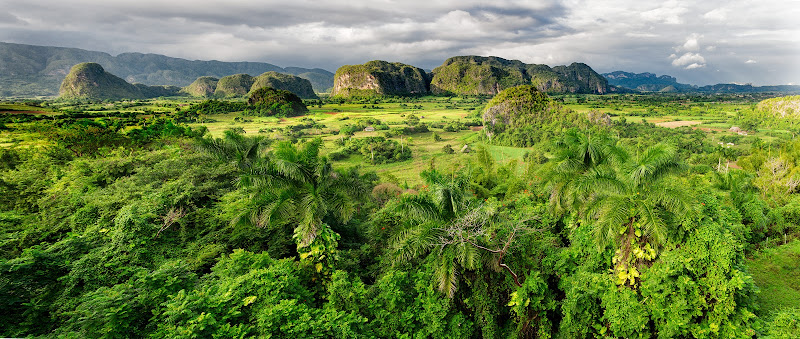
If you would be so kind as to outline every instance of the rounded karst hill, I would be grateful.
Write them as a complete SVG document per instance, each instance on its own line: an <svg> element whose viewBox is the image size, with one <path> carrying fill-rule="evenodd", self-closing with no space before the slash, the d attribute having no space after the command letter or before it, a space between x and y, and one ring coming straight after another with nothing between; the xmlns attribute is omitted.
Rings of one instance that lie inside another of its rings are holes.
<svg viewBox="0 0 800 339"><path fill-rule="evenodd" d="M800 95L796 95L794 96L788 96L765 99L757 104L756 111L775 118L784 119L800 119Z"/></svg>
<svg viewBox="0 0 800 339"><path fill-rule="evenodd" d="M267 87L263 87L250 93L248 100L248 105L253 106L258 115L265 116L279 115L286 116L296 116L305 114L309 111L300 97L289 91Z"/></svg>
<svg viewBox="0 0 800 339"><path fill-rule="evenodd" d="M250 92L254 82L254 78L247 74L234 74L236 75L225 76L218 80L214 95L217 97L240 97L245 96Z"/></svg>
<svg viewBox="0 0 800 339"><path fill-rule="evenodd" d="M193 83L183 89L182 91L192 96L201 97L209 97L214 95L219 79L209 76L203 76L197 78Z"/></svg>
<svg viewBox="0 0 800 339"><path fill-rule="evenodd" d="M280 73L273 71L266 72L254 78L254 82L251 88L251 92L265 87L269 87L289 91L304 99L318 99L309 80L293 75Z"/></svg>
<svg viewBox="0 0 800 339"><path fill-rule="evenodd" d="M83 63L73 66L61 84L59 92L60 96L64 98L71 98L105 100L130 99L140 99L145 97L141 90L135 86L116 76L105 71L101 65L96 63Z"/></svg>
<svg viewBox="0 0 800 339"><path fill-rule="evenodd" d="M562 106L532 85L523 85L506 89L497 94L486 106L482 115L485 134L495 143L526 147L560 132L560 129L587 123L586 118L581 116L569 109Z"/></svg>
<svg viewBox="0 0 800 339"><path fill-rule="evenodd" d="M334 79L334 87L330 95L341 97L365 97L391 95L423 95L429 93L429 75L420 68L397 62L392 63L385 61L375 60L359 65L348 65L342 66L336 71Z"/></svg>

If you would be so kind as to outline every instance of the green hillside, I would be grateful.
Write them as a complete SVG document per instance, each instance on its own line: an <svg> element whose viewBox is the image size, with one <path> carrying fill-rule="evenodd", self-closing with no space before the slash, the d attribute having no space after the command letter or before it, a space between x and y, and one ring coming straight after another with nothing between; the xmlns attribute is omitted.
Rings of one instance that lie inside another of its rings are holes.
<svg viewBox="0 0 800 339"><path fill-rule="evenodd" d="M387 95L421 95L429 93L429 79L427 73L420 68L400 63L392 63L379 60L375 60L359 65L348 65L342 66L336 71L333 90L330 95L342 97L363 97Z"/></svg>
<svg viewBox="0 0 800 339"><path fill-rule="evenodd" d="M541 91L551 93L591 93L600 94L607 93L609 89L606 80L585 64L579 63L574 63L568 66L558 66L551 68L546 65L526 64L516 60L507 60L499 57L463 56L448 58L441 66L434 69L431 84L431 92L439 94L494 95L505 89L521 85L533 85Z"/></svg>

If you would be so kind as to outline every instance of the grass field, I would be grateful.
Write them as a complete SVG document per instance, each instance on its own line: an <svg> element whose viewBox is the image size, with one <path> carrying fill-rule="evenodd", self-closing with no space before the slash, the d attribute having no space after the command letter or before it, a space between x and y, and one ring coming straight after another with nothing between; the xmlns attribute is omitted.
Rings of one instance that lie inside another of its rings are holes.
<svg viewBox="0 0 800 339"><path fill-rule="evenodd" d="M399 99L373 99L350 103L328 102L324 104L310 101L309 112L306 116L286 118L242 116L239 112L205 116L214 122L189 124L193 127L205 126L211 136L218 137L227 129L241 128L249 135L262 135L276 139L284 138L285 128L312 120L323 127L303 130L303 138L320 137L325 141L325 152L331 152L340 148L332 141L341 140L344 136L334 133L347 124L356 125L359 120L369 118L377 119L391 128L407 126L407 119L412 114L430 126L446 125L451 122L466 122L478 119L489 98L435 97L420 97ZM613 120L625 119L629 122L644 122L671 125L682 125L681 120L698 122L690 127L709 133L709 142L718 143L719 136L728 134L729 120L743 110L750 109L752 104L747 102L698 102L677 98L673 101L650 102L647 96L627 96L567 95L554 97L576 112L600 111L612 115ZM373 165L357 154L334 164L338 167L361 165L366 169L375 171L385 177L413 186L422 182L417 173L432 165L446 170L465 166L472 155L457 152L465 145L475 148L485 145L500 164L513 160L521 160L529 149L484 144L479 127L450 133L438 127L430 127L430 131L392 138L413 150L413 158L403 162ZM159 99L82 104L56 101L44 104L40 107L21 104L0 104L0 114L14 114L24 112L54 116L58 111L90 113L102 118L112 112L127 112L146 117L169 114L203 100L198 98L161 98ZM43 141L38 135L0 131L0 147L20 147L41 146ZM774 140L778 135L785 136L786 131L764 131L755 134L766 141ZM359 130L352 137L385 136L383 131L367 132ZM446 144L456 150L456 154L445 154L442 149ZM737 142L736 147L748 147ZM438 135L438 140L434 140L434 132Z"/></svg>
<svg viewBox="0 0 800 339"><path fill-rule="evenodd" d="M767 249L754 258L748 261L748 268L755 281L756 285L760 288L760 292L757 296L761 308L760 312L765 316L772 312L787 307L800 308L800 241L794 241L776 248Z"/></svg>

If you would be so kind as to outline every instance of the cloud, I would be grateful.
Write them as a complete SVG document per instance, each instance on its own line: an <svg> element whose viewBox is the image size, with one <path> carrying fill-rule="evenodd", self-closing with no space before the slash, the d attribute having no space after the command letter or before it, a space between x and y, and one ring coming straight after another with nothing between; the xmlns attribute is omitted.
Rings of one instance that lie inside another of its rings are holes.
<svg viewBox="0 0 800 339"><path fill-rule="evenodd" d="M683 46L683 50L687 51L691 51L695 52L700 50L700 47L698 41L699 36L696 34L692 34L686 41Z"/></svg>
<svg viewBox="0 0 800 339"><path fill-rule="evenodd" d="M706 62L704 57L696 53L688 52L677 58L672 61L672 65L678 67L683 67L686 69L692 69L704 67Z"/></svg>
<svg viewBox="0 0 800 339"><path fill-rule="evenodd" d="M702 17L710 21L722 21L726 20L728 10L724 8L717 8L715 9L705 13Z"/></svg>
<svg viewBox="0 0 800 339"><path fill-rule="evenodd" d="M747 64L754 64L758 62L752 59L750 59L744 62Z"/></svg>
<svg viewBox="0 0 800 339"><path fill-rule="evenodd" d="M263 61L282 66L319 67L333 71L341 65L361 63L375 59L403 62L430 69L440 65L448 57L467 54L492 55L534 63L555 65L584 62L600 72L619 70L673 75L683 82L702 84L737 81L768 84L800 81L800 71L796 62L800 53L800 32L796 23L800 8L791 0L765 1L756 6L747 0L668 1L661 3L626 0L604 0L602 4L591 0L497 0L490 2L482 0L328 0L260 1L234 0L223 2L200 0L129 0L101 1L3 0L3 10L0 14L0 41L42 45L74 47L111 53L132 52L155 53L190 59L236 61ZM759 62L742 68L743 55Z"/></svg>
<svg viewBox="0 0 800 339"><path fill-rule="evenodd" d="M681 25L684 21L682 16L690 10L683 6L677 1L668 1L661 6L661 7L640 13L640 16L647 21L663 23L673 25Z"/></svg>

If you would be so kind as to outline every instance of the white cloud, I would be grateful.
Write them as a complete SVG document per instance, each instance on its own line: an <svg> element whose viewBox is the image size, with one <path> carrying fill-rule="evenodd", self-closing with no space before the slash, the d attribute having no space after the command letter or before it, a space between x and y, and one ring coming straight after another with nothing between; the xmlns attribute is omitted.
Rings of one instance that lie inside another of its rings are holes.
<svg viewBox="0 0 800 339"><path fill-rule="evenodd" d="M757 62L756 60L750 59L745 62L747 64L756 64Z"/></svg>
<svg viewBox="0 0 800 339"><path fill-rule="evenodd" d="M725 8L717 8L715 9L710 11L704 14L703 17L704 18L711 21L722 21L726 20L728 10Z"/></svg>
<svg viewBox="0 0 800 339"><path fill-rule="evenodd" d="M688 52L677 58L672 61L672 65L678 67L683 67L686 69L692 69L704 67L706 62L704 57L697 53Z"/></svg>
<svg viewBox="0 0 800 339"><path fill-rule="evenodd" d="M673 25L679 25L683 23L683 14L687 13L689 10L679 2L674 0L665 2L661 7L640 13L640 16L647 21L663 23Z"/></svg>
<svg viewBox="0 0 800 339"><path fill-rule="evenodd" d="M683 50L688 51L695 52L700 50L700 48L698 40L701 36L700 36L696 34L692 34L690 37L689 36L683 46Z"/></svg>

